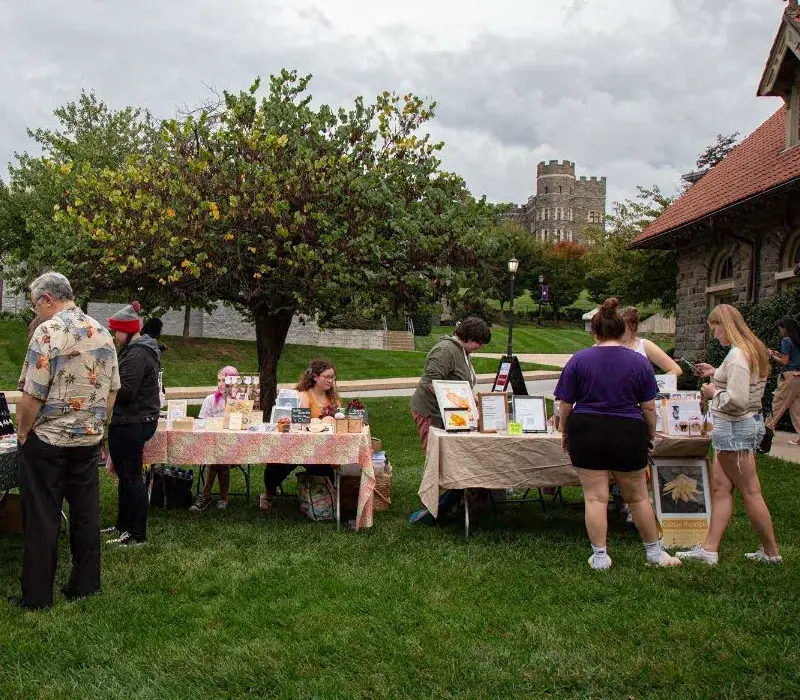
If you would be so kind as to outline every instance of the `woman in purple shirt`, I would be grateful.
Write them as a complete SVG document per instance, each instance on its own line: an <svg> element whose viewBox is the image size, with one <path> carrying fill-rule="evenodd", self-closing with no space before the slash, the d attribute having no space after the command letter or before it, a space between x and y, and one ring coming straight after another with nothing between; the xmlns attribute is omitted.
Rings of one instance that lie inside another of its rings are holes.
<svg viewBox="0 0 800 700"><path fill-rule="evenodd" d="M591 321L591 327L598 344L574 354L563 370L555 390L555 397L559 400L562 443L578 473L585 499L585 521L593 552L588 564L596 570L610 569L612 562L607 551L607 512L609 496L609 474L613 476L620 487L644 543L647 563L656 566L677 566L681 561L664 551L658 537L658 527L649 498L645 475L649 446L655 435L655 399L658 389L653 371L646 358L621 344L626 324L617 311L620 302L613 298L605 301Z"/></svg>

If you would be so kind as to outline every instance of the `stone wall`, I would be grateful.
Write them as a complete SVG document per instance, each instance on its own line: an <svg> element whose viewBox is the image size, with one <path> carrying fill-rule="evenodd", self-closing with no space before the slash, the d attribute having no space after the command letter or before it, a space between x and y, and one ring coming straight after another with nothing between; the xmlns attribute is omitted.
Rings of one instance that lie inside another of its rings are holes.
<svg viewBox="0 0 800 700"><path fill-rule="evenodd" d="M749 244L732 238L728 234L737 232L730 229L726 230L718 226L715 234L694 235L689 242L678 245L678 267L675 348L676 356L685 355L693 359L704 357L707 340L710 336L706 321L709 312L713 305L721 301L738 303L747 301L752 248ZM776 274L782 271L784 250L789 234L777 215L763 215L760 221L760 227L756 232L759 242L759 257L754 300L761 300L771 297L783 290L783 285L793 283L793 276L784 281L776 279ZM715 292L711 279L714 265L724 250L730 253L733 265L733 289Z"/></svg>
<svg viewBox="0 0 800 700"><path fill-rule="evenodd" d="M313 320L304 320L296 316L293 320L287 336L287 344L364 349L385 349L385 336L382 330L321 329ZM195 309L191 311L190 336L225 339L256 340L255 327L232 307L220 304L211 314ZM183 334L184 314L183 310L172 310L165 313L161 318L164 325L163 335L181 336ZM89 306L89 315L105 325L109 317L125 305L93 302Z"/></svg>

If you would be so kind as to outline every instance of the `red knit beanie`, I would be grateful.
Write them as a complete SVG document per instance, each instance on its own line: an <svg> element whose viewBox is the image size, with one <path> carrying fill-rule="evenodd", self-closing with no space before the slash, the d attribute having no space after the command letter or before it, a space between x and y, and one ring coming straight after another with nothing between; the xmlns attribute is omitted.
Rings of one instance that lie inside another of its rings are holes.
<svg viewBox="0 0 800 700"><path fill-rule="evenodd" d="M133 301L130 305L126 306L111 317L108 322L109 329L133 334L140 332L142 327L142 321L139 317L138 314L141 309L141 304L137 301Z"/></svg>

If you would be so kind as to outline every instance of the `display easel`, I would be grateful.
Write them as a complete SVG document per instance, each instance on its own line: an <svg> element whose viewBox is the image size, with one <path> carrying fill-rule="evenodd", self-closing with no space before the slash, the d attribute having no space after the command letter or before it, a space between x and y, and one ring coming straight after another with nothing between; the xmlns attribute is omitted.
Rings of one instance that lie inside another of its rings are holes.
<svg viewBox="0 0 800 700"><path fill-rule="evenodd" d="M507 355L502 357L491 390L493 392L506 392L511 388L513 394L518 395L528 395L527 389L520 365L517 356L511 356L510 359Z"/></svg>

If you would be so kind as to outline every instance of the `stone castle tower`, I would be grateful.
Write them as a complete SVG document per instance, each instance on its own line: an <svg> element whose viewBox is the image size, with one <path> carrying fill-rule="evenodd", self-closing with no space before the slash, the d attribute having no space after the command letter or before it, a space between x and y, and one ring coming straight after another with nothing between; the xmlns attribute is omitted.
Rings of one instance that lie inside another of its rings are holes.
<svg viewBox="0 0 800 700"><path fill-rule="evenodd" d="M575 162L552 160L538 163L536 192L510 217L542 241L556 242L565 241L582 242L584 229L590 226L600 227L604 226L606 206L606 177L575 177Z"/></svg>

